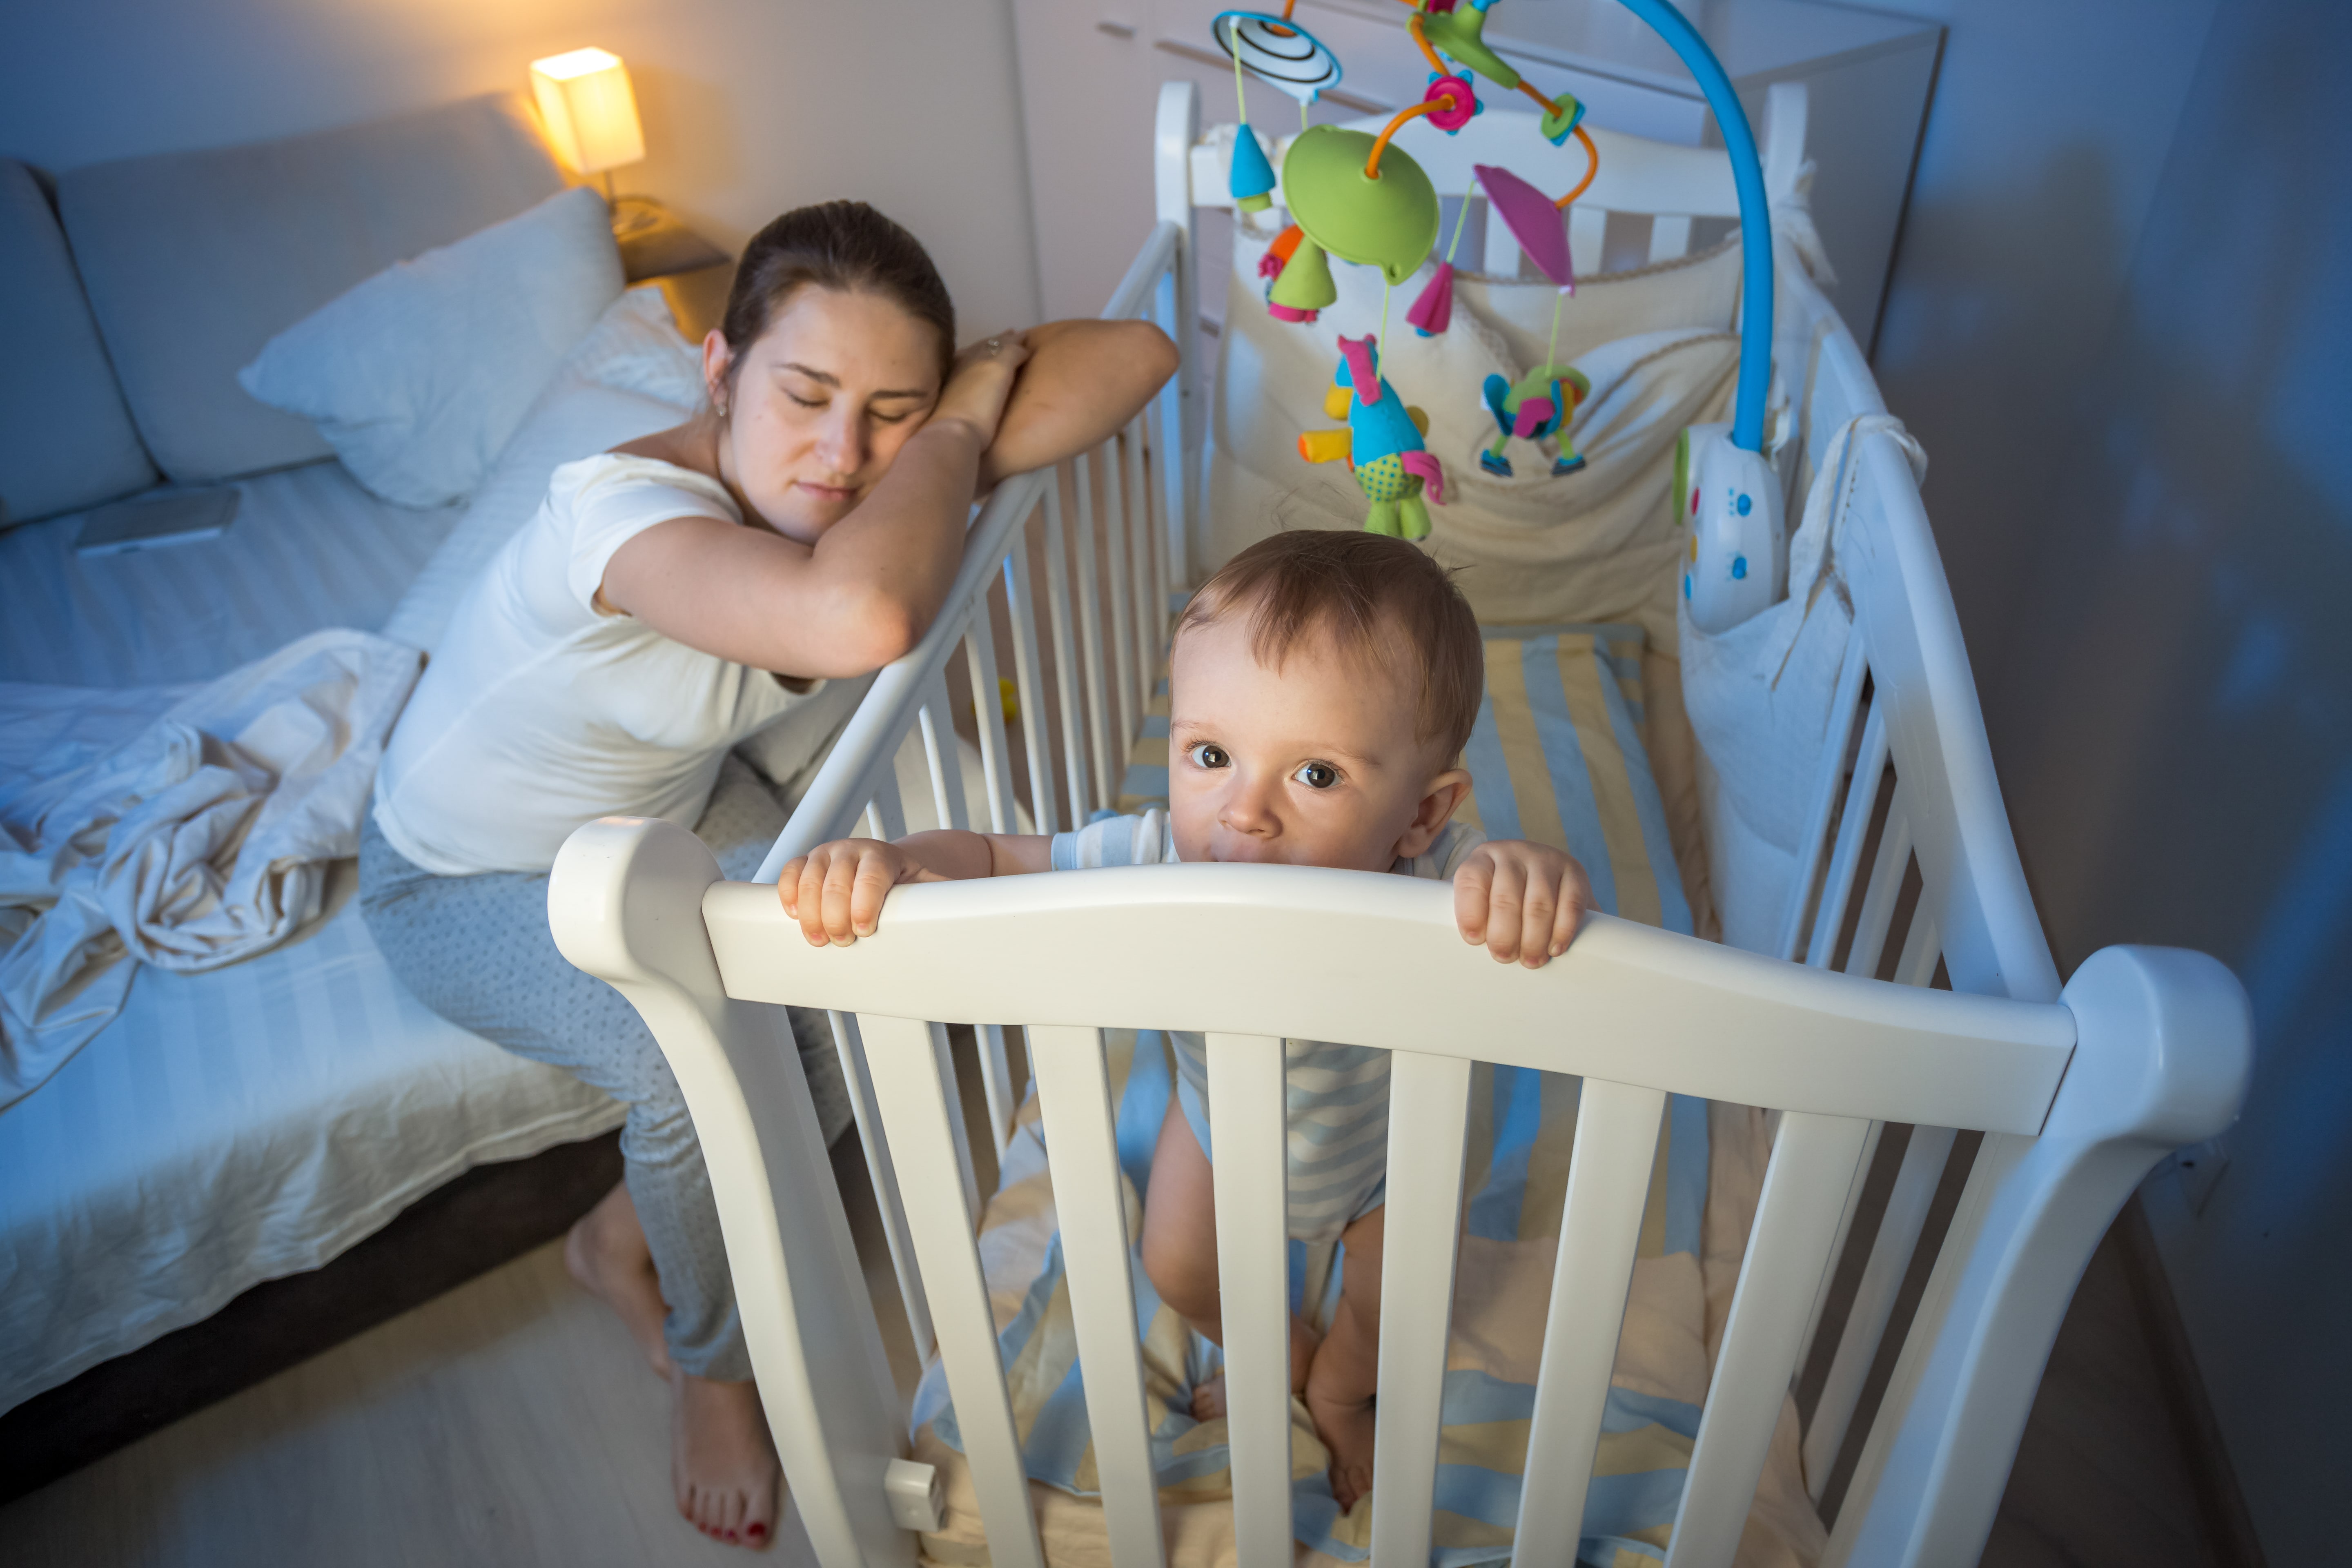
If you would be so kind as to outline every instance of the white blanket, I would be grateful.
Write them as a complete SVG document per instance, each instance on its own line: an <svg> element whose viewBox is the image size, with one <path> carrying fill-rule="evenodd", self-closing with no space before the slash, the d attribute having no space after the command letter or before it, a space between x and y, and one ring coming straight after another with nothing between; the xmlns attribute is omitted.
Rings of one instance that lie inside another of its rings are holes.
<svg viewBox="0 0 2352 1568"><path fill-rule="evenodd" d="M359 631L319 631L205 686L113 690L0 684L0 1108L33 1091L121 1010L135 968L125 956L186 973L216 968L279 944L320 913L327 862L354 854L381 748L422 666L417 651Z"/></svg>

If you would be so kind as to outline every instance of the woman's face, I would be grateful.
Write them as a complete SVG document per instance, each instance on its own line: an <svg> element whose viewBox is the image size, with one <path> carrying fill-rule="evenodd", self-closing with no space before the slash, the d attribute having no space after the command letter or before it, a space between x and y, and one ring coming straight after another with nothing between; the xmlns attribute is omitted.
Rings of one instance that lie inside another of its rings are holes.
<svg viewBox="0 0 2352 1568"><path fill-rule="evenodd" d="M811 545L865 499L932 408L940 392L940 348L937 330L881 294L803 286L772 316L765 332L736 362L717 331L705 341L704 367L715 406L727 410L720 435L722 475L770 526L788 537Z"/></svg>

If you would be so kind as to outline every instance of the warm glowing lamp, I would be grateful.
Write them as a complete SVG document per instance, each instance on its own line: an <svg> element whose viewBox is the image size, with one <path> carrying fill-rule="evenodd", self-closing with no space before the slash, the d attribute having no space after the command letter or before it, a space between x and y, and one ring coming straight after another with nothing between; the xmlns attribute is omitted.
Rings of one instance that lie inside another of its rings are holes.
<svg viewBox="0 0 2352 1568"><path fill-rule="evenodd" d="M604 174L608 198L612 197L610 169L639 161L645 156L645 142L628 76L621 58L602 48L585 47L533 61L530 68L536 100L546 132L560 160L583 174Z"/></svg>

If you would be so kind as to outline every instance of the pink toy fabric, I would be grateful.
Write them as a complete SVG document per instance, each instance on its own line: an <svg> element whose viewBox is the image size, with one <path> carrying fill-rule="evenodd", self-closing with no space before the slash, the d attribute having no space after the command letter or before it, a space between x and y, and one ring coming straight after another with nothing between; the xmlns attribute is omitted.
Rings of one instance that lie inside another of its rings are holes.
<svg viewBox="0 0 2352 1568"><path fill-rule="evenodd" d="M1574 279L1563 215L1541 191L1503 168L1475 164L1474 173L1486 191L1492 211L1501 216L1528 257L1549 280L1566 292L1574 292Z"/></svg>
<svg viewBox="0 0 2352 1568"><path fill-rule="evenodd" d="M1398 458L1405 472L1423 479L1430 501L1439 505L1445 505L1444 472L1437 458L1425 450L1401 453Z"/></svg>
<svg viewBox="0 0 2352 1568"><path fill-rule="evenodd" d="M1440 261L1432 279L1406 313L1406 321L1423 336L1441 335L1448 330L1454 294L1454 269L1450 262Z"/></svg>
<svg viewBox="0 0 2352 1568"><path fill-rule="evenodd" d="M1517 413L1514 435L1522 439L1531 438L1555 414L1555 405L1551 399L1545 397L1531 397L1523 402Z"/></svg>
<svg viewBox="0 0 2352 1568"><path fill-rule="evenodd" d="M1349 365L1351 387L1356 396L1367 405L1378 403L1381 395L1380 383L1370 351L1375 337L1369 333L1361 340L1350 340L1342 336L1339 341L1342 354Z"/></svg>

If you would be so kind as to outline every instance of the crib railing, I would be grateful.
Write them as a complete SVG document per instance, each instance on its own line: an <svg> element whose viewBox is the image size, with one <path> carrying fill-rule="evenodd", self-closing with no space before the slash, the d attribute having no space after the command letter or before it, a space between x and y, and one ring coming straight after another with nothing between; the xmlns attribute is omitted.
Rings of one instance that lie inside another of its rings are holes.
<svg viewBox="0 0 2352 1568"><path fill-rule="evenodd" d="M837 1375L855 1345L818 1340L845 1265L794 1248L773 1169L760 1173L759 1075L798 1072L791 1052L748 1035L730 1010L786 1000L856 1016L875 1068L877 1129L900 1160L913 1262L923 1280L992 1561L1009 1567L1044 1562L970 1210L957 1184L953 1082L943 1064L942 1023L1014 1022L1029 1029L1107 1524L1120 1568L1164 1563L1100 1027L1192 1028L1207 1034L1238 1561L1265 1568L1292 1561L1285 1237L1283 1036L1381 1046L1394 1051L1372 1543L1375 1562L1426 1562L1473 1060L1583 1077L1530 1438L1515 1563L1572 1561L1666 1092L1781 1108L1781 1118L1685 1483L1669 1568L1728 1563L1737 1546L1870 1127L1892 1121L1984 1131L2011 1152L1989 1164L1955 1277L1874 1481L1849 1508L1857 1562L1973 1562L2059 1314L2105 1220L2161 1151L2227 1117L2246 1065L2243 994L2211 960L2158 950L2112 950L2089 961L2056 1003L1887 985L1596 916L1567 956L1538 973L1499 968L1454 938L1448 891L1415 880L1286 868L1181 866L901 889L879 934L847 950L810 950L764 886L722 883L707 848L668 823L610 820L580 830L559 862L551 907L566 954L625 989L651 1022L688 1094L712 1169L759 1373L813 1541L826 1564L906 1560L905 1544L854 1527L899 1444L895 1395Z"/></svg>
<svg viewBox="0 0 2352 1568"><path fill-rule="evenodd" d="M1161 222L1147 239L1100 319L1155 321L1177 344L1183 371L1121 431L1054 468L1017 475L1000 485L971 522L961 567L940 614L914 649L879 673L754 879L771 884L792 857L853 832L890 840L908 831L895 767L899 747L919 735L937 824L1001 833L1076 827L1119 801L1130 749L1150 706L1196 500L1196 478L1185 458L1185 401L1192 386L1191 281L1181 227ZM831 1019L916 1349L928 1356L934 1334L921 1279L913 1268L891 1143L878 1133L874 1080L856 1021L837 1014ZM975 1029L990 1132L1001 1157L1019 1103L1003 1024L986 1021ZM967 801L950 679L961 654L983 785L980 813ZM954 1184L975 1222L983 1204L962 1115L949 1119ZM1001 682L1001 652L1013 668L1009 695ZM1039 615L1036 577L1043 569L1045 616ZM940 1060L954 1071L941 1034Z"/></svg>

